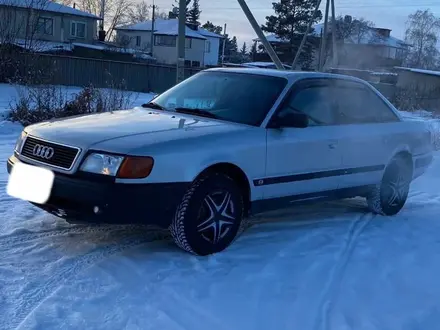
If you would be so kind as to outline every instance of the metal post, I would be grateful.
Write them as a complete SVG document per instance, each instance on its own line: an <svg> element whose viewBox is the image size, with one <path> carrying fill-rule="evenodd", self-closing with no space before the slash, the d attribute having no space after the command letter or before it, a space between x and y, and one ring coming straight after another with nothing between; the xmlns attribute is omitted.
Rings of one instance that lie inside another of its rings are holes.
<svg viewBox="0 0 440 330"><path fill-rule="evenodd" d="M267 40L264 34L259 25L255 19L245 1L246 0L237 0L241 7L243 11L253 28L257 35L259 39L263 44L271 59L279 70L283 70L285 69L282 63L278 57L276 53L269 42Z"/></svg>
<svg viewBox="0 0 440 330"><path fill-rule="evenodd" d="M332 33L333 53L333 66L337 66L338 64L338 56L336 38L336 33L337 29L336 27L335 8L335 4L334 0L331 0L332 20Z"/></svg>
<svg viewBox="0 0 440 330"><path fill-rule="evenodd" d="M325 20L324 21L324 29L322 37L322 41L321 45L320 56L319 71L322 71L325 63L325 59L326 41L328 33L328 20L329 10L330 0L326 0Z"/></svg>
<svg viewBox="0 0 440 330"><path fill-rule="evenodd" d="M225 53L225 48L227 40L226 32L227 24L225 23L224 27L224 31L223 35L224 37L223 41L222 54L222 58L221 56L222 62L222 67L224 63Z"/></svg>
<svg viewBox="0 0 440 330"><path fill-rule="evenodd" d="M306 41L311 27L315 19L317 13L319 9L321 2L321 0L317 0L317 5L313 14L313 16L308 25L300 45L298 49L294 59L292 63L292 70L294 70L299 59L299 57Z"/></svg>
<svg viewBox="0 0 440 330"><path fill-rule="evenodd" d="M179 5L178 28L177 52L177 78L176 76L177 84L184 80L184 75L185 53L185 41L186 19L186 0L179 0Z"/></svg>
<svg viewBox="0 0 440 330"><path fill-rule="evenodd" d="M152 11L152 18L151 35L150 48L151 56L153 57L154 38L155 24L155 6L153 2Z"/></svg>

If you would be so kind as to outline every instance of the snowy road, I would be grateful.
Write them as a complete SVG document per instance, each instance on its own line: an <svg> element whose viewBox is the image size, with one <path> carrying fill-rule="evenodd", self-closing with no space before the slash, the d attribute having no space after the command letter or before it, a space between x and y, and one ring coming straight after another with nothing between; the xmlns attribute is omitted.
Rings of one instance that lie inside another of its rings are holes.
<svg viewBox="0 0 440 330"><path fill-rule="evenodd" d="M440 252L440 168L440 153L427 175L413 183L409 201L398 216L387 218L367 213L363 200L342 201L286 210L263 217L226 251L215 256L200 258L181 252L166 238L166 233L153 232L137 226L107 227L71 226L20 201L16 201L6 195L5 188L7 182L6 159L11 152L20 128L10 123L0 122L0 316L0 329L217 329L302 329L306 330L349 329L363 330L378 329L437 329L440 322Z"/></svg>

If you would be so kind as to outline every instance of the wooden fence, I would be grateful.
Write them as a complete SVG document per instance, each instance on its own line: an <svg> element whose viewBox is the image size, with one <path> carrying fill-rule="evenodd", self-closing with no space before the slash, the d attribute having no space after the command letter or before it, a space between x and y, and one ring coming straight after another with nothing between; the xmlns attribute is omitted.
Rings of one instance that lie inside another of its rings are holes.
<svg viewBox="0 0 440 330"><path fill-rule="evenodd" d="M17 63L14 76L20 78L27 77L31 74L36 83L43 81L46 83L73 86L86 86L91 84L99 88L114 87L123 85L127 90L139 92L151 92L160 93L175 85L176 81L176 67L163 65L116 61L46 54L19 53L15 59ZM185 79L201 70L200 69L190 68L185 68Z"/></svg>

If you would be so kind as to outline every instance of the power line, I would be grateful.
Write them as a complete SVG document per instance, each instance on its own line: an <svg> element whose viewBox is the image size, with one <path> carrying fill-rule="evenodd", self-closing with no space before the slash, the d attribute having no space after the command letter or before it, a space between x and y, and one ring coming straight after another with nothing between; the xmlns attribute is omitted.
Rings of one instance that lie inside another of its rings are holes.
<svg viewBox="0 0 440 330"><path fill-rule="evenodd" d="M414 4L396 5L392 5L380 4L358 5L338 5L339 10L340 9L345 9L368 8L396 8L425 7L429 7L433 6L436 7L440 7L440 3L436 2L438 3L422 3ZM237 7L209 7L204 6L203 8L205 9L214 10L241 10L241 8ZM266 7L252 7L251 10L270 10L272 9L271 5Z"/></svg>

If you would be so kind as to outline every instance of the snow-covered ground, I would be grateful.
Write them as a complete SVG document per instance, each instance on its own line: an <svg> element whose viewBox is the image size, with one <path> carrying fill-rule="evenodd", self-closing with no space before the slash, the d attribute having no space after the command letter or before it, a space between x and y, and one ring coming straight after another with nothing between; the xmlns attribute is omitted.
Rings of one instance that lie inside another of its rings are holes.
<svg viewBox="0 0 440 330"><path fill-rule="evenodd" d="M437 329L440 322L440 254L436 252L440 247L440 154L436 154L434 163L427 174L413 183L408 203L399 215L389 218L368 214L362 200L339 201L275 212L259 218L228 250L214 256L198 258L182 252L162 233L156 233L137 226L73 226L6 195L5 189L7 181L6 162L21 128L16 124L1 122L0 130L0 329L229 329L302 329L306 330Z"/></svg>

